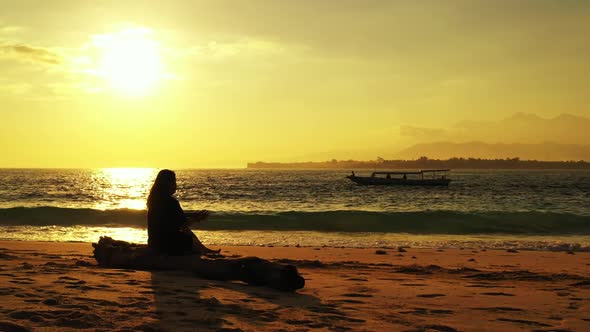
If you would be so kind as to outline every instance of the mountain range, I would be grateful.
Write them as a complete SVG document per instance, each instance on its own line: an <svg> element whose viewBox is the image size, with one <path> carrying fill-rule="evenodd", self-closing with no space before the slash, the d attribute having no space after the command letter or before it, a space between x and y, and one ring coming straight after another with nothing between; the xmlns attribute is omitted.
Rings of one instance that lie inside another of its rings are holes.
<svg viewBox="0 0 590 332"><path fill-rule="evenodd" d="M465 121L457 123L448 129L402 126L399 131L402 136L411 137L418 143L396 153L393 157L401 159L413 159L425 156L430 158L443 159L455 157L490 158L508 158L519 157L523 159L555 161L568 160L590 160L590 119L584 117L568 114L562 114L550 119L546 119L534 114L518 113L510 117L497 122L487 121Z"/></svg>

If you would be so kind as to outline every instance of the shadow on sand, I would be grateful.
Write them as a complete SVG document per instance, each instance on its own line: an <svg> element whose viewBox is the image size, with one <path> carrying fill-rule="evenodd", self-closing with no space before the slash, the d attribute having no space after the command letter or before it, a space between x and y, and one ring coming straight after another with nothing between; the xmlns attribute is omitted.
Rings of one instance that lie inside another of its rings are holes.
<svg viewBox="0 0 590 332"><path fill-rule="evenodd" d="M153 271L151 275L152 287L154 298L154 315L157 319L155 330L176 331L240 331L261 328L272 329L284 324L300 325L298 321L281 321L280 313L288 310L301 311L311 314L321 313L340 314L338 310L331 305L323 304L320 299L311 295L298 293L282 292L264 287L258 287L239 282L230 282L199 279L187 272L169 271ZM323 324L316 325L300 327L323 327L329 325Z"/></svg>

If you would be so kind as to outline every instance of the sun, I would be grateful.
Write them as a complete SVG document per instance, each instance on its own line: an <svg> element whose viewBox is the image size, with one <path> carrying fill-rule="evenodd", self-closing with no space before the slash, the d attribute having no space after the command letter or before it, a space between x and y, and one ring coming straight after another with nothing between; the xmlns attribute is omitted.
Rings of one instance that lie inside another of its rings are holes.
<svg viewBox="0 0 590 332"><path fill-rule="evenodd" d="M115 33L97 36L93 43L100 51L101 55L99 67L96 72L116 91L126 95L141 96L150 93L160 82L165 75L160 44L152 38L151 30L144 28L132 28Z"/></svg>

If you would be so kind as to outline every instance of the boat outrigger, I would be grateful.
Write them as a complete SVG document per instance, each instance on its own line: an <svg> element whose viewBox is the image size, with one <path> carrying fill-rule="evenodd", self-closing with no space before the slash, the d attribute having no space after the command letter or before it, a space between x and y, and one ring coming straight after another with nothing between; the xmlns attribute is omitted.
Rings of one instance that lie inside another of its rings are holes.
<svg viewBox="0 0 590 332"><path fill-rule="evenodd" d="M448 177L448 173L451 169L427 169L429 170L411 171L395 171L391 172L387 171L373 172L370 177L364 176L356 176L354 171L347 178L358 184L367 185L410 185L433 186L448 186L451 181Z"/></svg>

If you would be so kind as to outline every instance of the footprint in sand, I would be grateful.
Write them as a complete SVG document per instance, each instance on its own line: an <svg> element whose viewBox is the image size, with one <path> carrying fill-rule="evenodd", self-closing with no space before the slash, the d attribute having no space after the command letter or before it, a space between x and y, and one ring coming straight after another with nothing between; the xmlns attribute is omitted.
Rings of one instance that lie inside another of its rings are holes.
<svg viewBox="0 0 590 332"><path fill-rule="evenodd" d="M38 303L42 301L38 299L37 299L25 299L24 302L29 303ZM1 332L1 328L0 330Z"/></svg>
<svg viewBox="0 0 590 332"><path fill-rule="evenodd" d="M446 296L446 294L420 294L416 296L418 297L429 298L433 298Z"/></svg>
<svg viewBox="0 0 590 332"><path fill-rule="evenodd" d="M33 311L14 311L9 314L9 317L20 320L29 320L35 322L43 322L48 325L54 327L62 327L84 329L102 327L112 327L112 323L105 321L94 313L82 312L78 310L59 310L45 311L35 310Z"/></svg>
<svg viewBox="0 0 590 332"><path fill-rule="evenodd" d="M11 322L5 321L0 321L0 331L22 332L26 332L30 331L29 329L25 327Z"/></svg>
<svg viewBox="0 0 590 332"><path fill-rule="evenodd" d="M405 314L426 315L443 315L452 314L455 312L451 310L439 309L418 308L413 308L413 310L400 312L401 314Z"/></svg>
<svg viewBox="0 0 590 332"><path fill-rule="evenodd" d="M585 281L581 281L573 284L571 286L579 287L590 286L590 280L583 280Z"/></svg>
<svg viewBox="0 0 590 332"><path fill-rule="evenodd" d="M60 280L61 280L65 282L66 281L76 281L80 279L78 279L66 276L61 276L57 279Z"/></svg>
<svg viewBox="0 0 590 332"><path fill-rule="evenodd" d="M42 302L43 304L51 306L54 306L59 304L59 301L55 299L51 298L49 299L47 299Z"/></svg>
<svg viewBox="0 0 590 332"><path fill-rule="evenodd" d="M322 304L324 305L320 305L314 306L314 305L304 307L314 313L316 315L323 313L334 314L339 314L340 312L336 307L336 306L328 304Z"/></svg>
<svg viewBox="0 0 590 332"><path fill-rule="evenodd" d="M30 278L22 277L16 277L8 281L11 283L18 284L34 284L35 282L35 280Z"/></svg>
<svg viewBox="0 0 590 332"><path fill-rule="evenodd" d="M284 321L287 322L285 323L292 325L307 325L313 323L313 321L309 320L301 319L303 320L292 319L288 319Z"/></svg>
<svg viewBox="0 0 590 332"><path fill-rule="evenodd" d="M89 303L95 306L100 306L104 307L109 306L114 306L119 307L120 303L112 301L107 300L90 298L84 297L75 297L72 299L79 301Z"/></svg>
<svg viewBox="0 0 590 332"><path fill-rule="evenodd" d="M523 309L510 307L479 307L477 308L471 308L474 310L479 310L497 312L520 312L524 311Z"/></svg>
<svg viewBox="0 0 590 332"><path fill-rule="evenodd" d="M105 284L99 284L94 287L96 287L102 289L109 289L113 288L109 285Z"/></svg>
<svg viewBox="0 0 590 332"><path fill-rule="evenodd" d="M15 293L19 293L22 289L21 288L11 287L0 287L0 295L10 295Z"/></svg>
<svg viewBox="0 0 590 332"><path fill-rule="evenodd" d="M88 261L78 260L74 263L74 266L79 267L87 267L94 266L97 265L93 263Z"/></svg>
<svg viewBox="0 0 590 332"><path fill-rule="evenodd" d="M570 302L568 307L567 308L567 309L572 310L576 310L580 308L580 304L576 302Z"/></svg>
<svg viewBox="0 0 590 332"><path fill-rule="evenodd" d="M341 299L343 300L339 300L339 302L355 304L365 304L365 302L359 300L349 299Z"/></svg>
<svg viewBox="0 0 590 332"><path fill-rule="evenodd" d="M464 287L481 288L514 288L514 286L497 285L491 284L470 284L472 285L467 285Z"/></svg>
<svg viewBox="0 0 590 332"><path fill-rule="evenodd" d="M355 281L361 281L366 282L369 280L365 278L349 278L346 280Z"/></svg>
<svg viewBox="0 0 590 332"><path fill-rule="evenodd" d="M426 330L433 330L443 332L457 332L459 331L451 327L443 325L426 325L421 327Z"/></svg>
<svg viewBox="0 0 590 332"><path fill-rule="evenodd" d="M16 276L15 274L7 273L0 273L0 276L12 277L16 277Z"/></svg>
<svg viewBox="0 0 590 332"><path fill-rule="evenodd" d="M115 276L123 276L128 277L130 276L126 273L118 272L103 272L99 274L106 277Z"/></svg>
<svg viewBox="0 0 590 332"><path fill-rule="evenodd" d="M129 280L123 283L124 284L134 286L140 285L140 282L136 280Z"/></svg>
<svg viewBox="0 0 590 332"><path fill-rule="evenodd" d="M86 281L70 277L65 276L61 276L53 283L57 283L68 284L64 287L67 288L72 289L87 290L96 289L95 287L87 286L86 287L87 282Z"/></svg>
<svg viewBox="0 0 590 332"><path fill-rule="evenodd" d="M325 319L337 321L346 321L354 323L364 323L367 321L363 319L358 319L349 317L342 315L331 315L329 316L324 316L323 318Z"/></svg>
<svg viewBox="0 0 590 332"><path fill-rule="evenodd" d="M506 318L498 318L495 320L500 321L509 322L521 324L530 326L543 327L549 327L552 326L544 323L533 321L516 319Z"/></svg>
<svg viewBox="0 0 590 332"><path fill-rule="evenodd" d="M19 259L18 258L17 256L1 253L0 254L0 259L9 260Z"/></svg>
<svg viewBox="0 0 590 332"><path fill-rule="evenodd" d="M374 296L370 294L356 293L348 293L344 294L341 294L341 296L348 297L361 297L365 298L372 297Z"/></svg>
<svg viewBox="0 0 590 332"><path fill-rule="evenodd" d="M17 268L20 269L29 270L34 268L35 267L31 264L26 262L24 262Z"/></svg>
<svg viewBox="0 0 590 332"><path fill-rule="evenodd" d="M150 301L150 299L146 297L137 297L134 296L130 297L119 297L119 299L126 301ZM192 300L192 297L191 298Z"/></svg>
<svg viewBox="0 0 590 332"><path fill-rule="evenodd" d="M428 286L427 284L417 283L404 283L399 285L406 286L411 286L415 287L420 286Z"/></svg>
<svg viewBox="0 0 590 332"><path fill-rule="evenodd" d="M515 296L514 294L501 292L488 292L486 293L481 293L482 295L497 296Z"/></svg>

